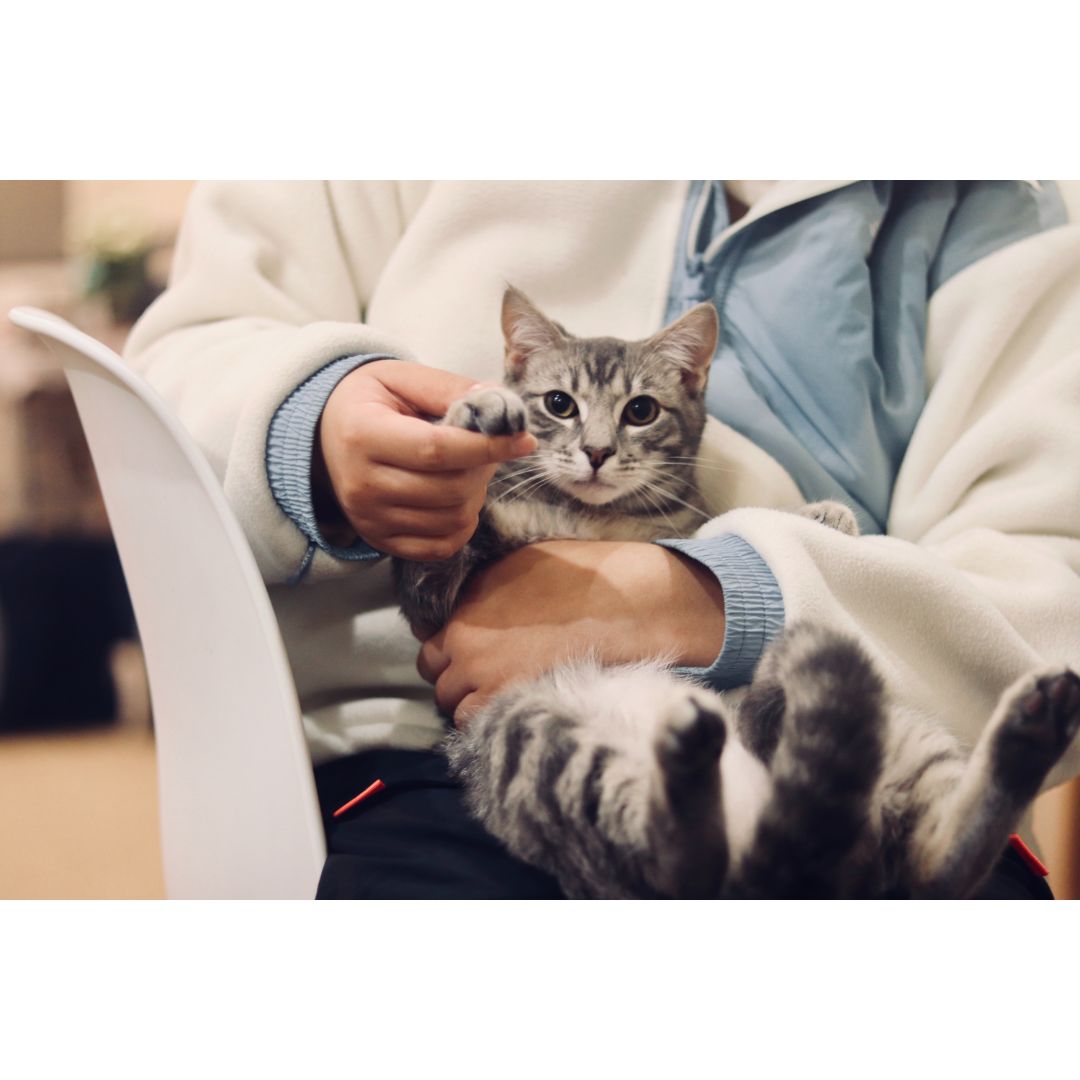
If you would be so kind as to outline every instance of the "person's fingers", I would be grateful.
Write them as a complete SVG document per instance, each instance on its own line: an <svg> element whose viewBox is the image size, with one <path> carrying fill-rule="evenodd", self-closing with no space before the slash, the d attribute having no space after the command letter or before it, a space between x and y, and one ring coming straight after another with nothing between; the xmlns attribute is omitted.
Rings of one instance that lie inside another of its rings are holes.
<svg viewBox="0 0 1080 1080"><path fill-rule="evenodd" d="M424 508L390 506L382 509L380 516L380 528L387 537L454 537L463 533L472 536L478 524L478 513L474 512L467 506L458 506L447 509L441 508L432 509Z"/></svg>
<svg viewBox="0 0 1080 1080"><path fill-rule="evenodd" d="M388 554L411 561L436 562L451 558L465 546L471 538L473 530L469 529L449 536L434 536L394 535L369 540L372 546Z"/></svg>
<svg viewBox="0 0 1080 1080"><path fill-rule="evenodd" d="M475 691L465 695L460 701L453 713L454 726L459 730L465 730L472 719L487 699Z"/></svg>
<svg viewBox="0 0 1080 1080"><path fill-rule="evenodd" d="M400 415L387 408L366 410L364 419L366 425L365 442L373 461L415 471L441 473L495 464L532 453L537 444L535 437L526 432L511 436L488 436L451 427L439 426L417 418Z"/></svg>
<svg viewBox="0 0 1080 1080"><path fill-rule="evenodd" d="M450 664L437 678L435 682L435 701L441 712L449 716L455 716L460 703L471 694L475 693L477 687L471 683L463 676L459 665Z"/></svg>
<svg viewBox="0 0 1080 1080"><path fill-rule="evenodd" d="M474 470L454 470L438 474L419 473L391 465L373 463L357 480L360 490L357 503L369 503L376 497L380 504L431 509L451 509L474 501L478 505L496 466L487 466L480 475Z"/></svg>
<svg viewBox="0 0 1080 1080"><path fill-rule="evenodd" d="M422 645L431 637L436 633L438 628L435 626L423 623L414 623L410 622L409 627L412 636Z"/></svg>
<svg viewBox="0 0 1080 1080"><path fill-rule="evenodd" d="M430 416L439 417L444 415L452 402L461 397L477 384L476 380L464 376L414 363L399 362L369 369L386 388L406 401L409 405Z"/></svg>
<svg viewBox="0 0 1080 1080"><path fill-rule="evenodd" d="M416 474L393 467L372 465L366 471L356 472L342 482L337 495L338 502L354 529L377 547L388 550L381 542L392 536L463 536L458 547L468 540L476 528L493 466L479 471L447 474ZM411 554L405 551L389 551L407 557L425 559L431 557L429 553Z"/></svg>
<svg viewBox="0 0 1080 1080"><path fill-rule="evenodd" d="M425 640L420 650L417 659L417 671L425 681L434 684L448 666L450 662L449 654L443 650L443 636L441 632Z"/></svg>

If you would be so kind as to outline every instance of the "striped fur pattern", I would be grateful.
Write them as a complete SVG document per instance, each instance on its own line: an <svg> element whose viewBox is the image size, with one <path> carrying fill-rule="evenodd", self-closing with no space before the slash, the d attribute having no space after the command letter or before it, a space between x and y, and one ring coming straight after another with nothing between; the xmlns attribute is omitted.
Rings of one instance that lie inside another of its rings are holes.
<svg viewBox="0 0 1080 1080"><path fill-rule="evenodd" d="M768 649L749 688L722 696L674 675L661 662L608 668L587 660L504 690L446 743L474 815L517 856L556 875L567 895L580 898L961 897L973 895L989 874L1021 816L1080 725L1080 680L1070 671L1037 672L1011 688L970 753L938 725L891 710L880 679L859 644L832 631L796 623ZM471 570L526 542L557 537L646 540L692 534L704 517L692 469L704 420L703 393L717 332L715 313L703 305L647 342L574 338L510 289L502 309L507 348L507 386L478 388L454 405L445 422L491 434L521 430L527 424L542 444L534 458L504 466L494 481L478 534L459 558L436 564L398 563L395 569L404 613L416 624L442 625ZM797 512L856 536L855 517L842 505L825 501ZM629 403L645 396L659 405L628 416Z"/></svg>
<svg viewBox="0 0 1080 1080"><path fill-rule="evenodd" d="M1043 779L1071 741L1080 722L1080 679L1068 670L1039 673L1023 679L1008 691L972 753L938 726L892 713L872 665L856 642L809 624L795 624L769 648L749 692L724 697L675 676L660 665L605 668L586 662L504 690L446 743L452 767L464 782L471 810L515 855L550 872L573 898L960 898L973 895L989 875Z"/></svg>

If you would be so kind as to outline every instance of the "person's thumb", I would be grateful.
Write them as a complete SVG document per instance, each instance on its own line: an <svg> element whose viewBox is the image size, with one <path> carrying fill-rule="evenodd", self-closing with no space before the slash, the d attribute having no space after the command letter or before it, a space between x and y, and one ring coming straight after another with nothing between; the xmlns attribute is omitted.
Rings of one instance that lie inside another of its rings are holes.
<svg viewBox="0 0 1080 1080"><path fill-rule="evenodd" d="M451 404L477 384L478 380L415 363L402 362L391 365L382 365L374 372L377 379L389 390L401 398L418 411L433 417L443 417Z"/></svg>

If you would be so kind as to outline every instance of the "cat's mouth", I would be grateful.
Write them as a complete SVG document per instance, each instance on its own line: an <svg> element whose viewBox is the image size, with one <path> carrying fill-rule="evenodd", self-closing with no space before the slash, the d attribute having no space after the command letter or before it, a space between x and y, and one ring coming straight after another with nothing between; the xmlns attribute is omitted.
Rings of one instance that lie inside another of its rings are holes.
<svg viewBox="0 0 1080 1080"><path fill-rule="evenodd" d="M570 480L567 485L571 494L582 502L597 505L605 504L621 497L624 493L621 487L597 476L597 474L583 480Z"/></svg>

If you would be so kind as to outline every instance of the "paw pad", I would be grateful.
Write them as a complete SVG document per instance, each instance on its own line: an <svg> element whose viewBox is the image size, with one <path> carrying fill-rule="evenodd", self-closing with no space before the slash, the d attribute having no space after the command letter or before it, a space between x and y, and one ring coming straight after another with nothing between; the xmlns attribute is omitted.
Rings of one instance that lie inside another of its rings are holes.
<svg viewBox="0 0 1080 1080"><path fill-rule="evenodd" d="M670 767L692 769L704 764L714 763L721 753L725 741L726 733L723 717L718 712L691 697L687 697L672 708L670 716L660 741L660 751L665 763Z"/></svg>
<svg viewBox="0 0 1080 1080"><path fill-rule="evenodd" d="M1016 696L998 736L995 759L998 774L1014 789L1034 792L1046 773L1060 757L1075 735L1080 724L1080 679L1070 669L1037 678Z"/></svg>
<svg viewBox="0 0 1080 1080"><path fill-rule="evenodd" d="M483 386L475 389L453 403L447 413L445 422L450 425L492 436L517 434L526 428L526 412L524 404L518 395L508 388L496 386Z"/></svg>

